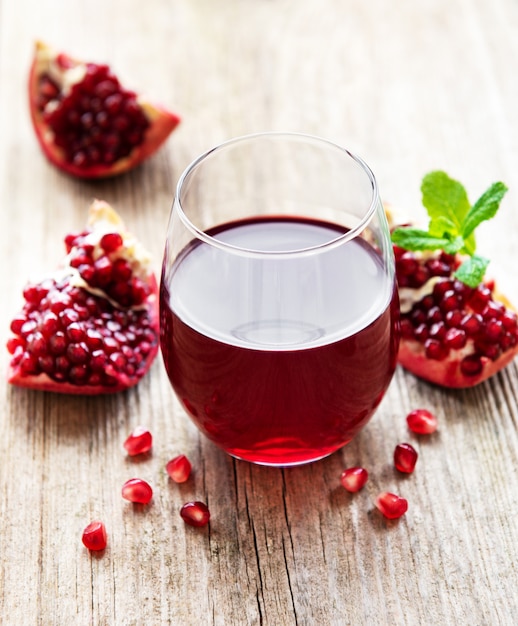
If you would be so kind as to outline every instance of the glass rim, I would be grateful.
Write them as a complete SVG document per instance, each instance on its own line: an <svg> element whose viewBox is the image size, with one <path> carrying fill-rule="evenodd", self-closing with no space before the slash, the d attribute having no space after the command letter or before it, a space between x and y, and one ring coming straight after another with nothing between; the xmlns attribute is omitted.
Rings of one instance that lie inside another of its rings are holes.
<svg viewBox="0 0 518 626"><path fill-rule="evenodd" d="M235 254L258 257L288 257L306 255L330 249L352 240L359 236L365 229L375 214L378 206L379 194L377 182L373 172L366 162L358 155L337 143L315 135L297 132L273 131L265 131L235 137L221 142L202 153L192 161L184 170L177 183L174 201L174 207L185 227L200 241L212 246ZM314 246L288 250L260 250L234 245L216 238L197 227L187 215L182 205L181 197L184 184L197 167L210 156L233 145L260 138L282 138L316 143L339 151L354 161L363 171L367 176L371 185L372 195L370 204L359 223L342 234Z"/></svg>

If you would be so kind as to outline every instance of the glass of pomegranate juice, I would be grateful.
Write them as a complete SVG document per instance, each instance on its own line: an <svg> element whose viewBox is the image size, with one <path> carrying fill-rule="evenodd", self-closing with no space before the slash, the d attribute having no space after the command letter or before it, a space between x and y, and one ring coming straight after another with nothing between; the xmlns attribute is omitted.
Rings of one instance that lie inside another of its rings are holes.
<svg viewBox="0 0 518 626"><path fill-rule="evenodd" d="M398 321L399 313L390 234L373 173L361 159L340 146L319 138L292 133L264 133L231 140L203 154L188 167L179 180L168 230L161 280L161 347L166 370L179 400L200 431L233 457L264 465L285 466L307 463L324 457L348 443L367 423L384 395L394 372L399 338Z"/></svg>

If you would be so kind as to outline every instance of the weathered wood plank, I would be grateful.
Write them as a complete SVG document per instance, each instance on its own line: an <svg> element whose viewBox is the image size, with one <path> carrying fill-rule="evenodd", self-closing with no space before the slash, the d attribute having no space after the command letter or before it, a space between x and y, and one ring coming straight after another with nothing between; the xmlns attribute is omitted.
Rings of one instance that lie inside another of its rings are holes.
<svg viewBox="0 0 518 626"><path fill-rule="evenodd" d="M4 624L86 624L345 625L512 625L518 621L518 434L518 370L516 362L492 380L473 390L449 392L432 387L399 370L378 412L363 433L344 450L312 466L282 470L255 467L231 459L200 436L175 399L159 360L138 388L111 398L63 397L0 386L0 610ZM19 306L23 282L58 263L63 233L81 227L91 198L101 197L113 204L153 254L158 273L175 183L190 160L216 143L235 135L269 129L311 132L339 142L359 152L375 169L384 198L402 207L410 219L423 219L418 186L425 171L441 167L465 183L472 199L494 180L502 179L511 187L501 212L484 230L479 241L513 300L518 302L518 274L514 268L518 238L518 85L516 78L518 7L515 2L421 0L404 7L393 3L331 0L174 0L71 3L0 0L0 248L4 256L1 277L0 344L7 340L9 319ZM35 142L26 108L26 76L34 38L40 37L79 56L110 61L131 86L140 86L181 113L184 121L157 157L126 177L95 183L72 180L45 163ZM148 425L156 438L152 454L140 461L128 460L121 445L131 429L141 423ZM374 509L373 498L385 489L401 492L410 502L408 514L398 522L386 522ZM440 431L428 439L409 435L403 417L420 405L437 412ZM95 516L106 522L110 544L103 555L89 555L80 543L82 528ZM121 484L135 474L149 481L156 492L148 508L134 507L120 498ZM192 498L208 501L213 516L209 528L187 529L177 513L183 502ZM420 452L416 473L403 479L391 466L394 444L410 440ZM356 495L347 494L338 482L343 467L362 463L371 473L366 489ZM166 460L183 451L191 458L195 470L189 483L174 486L164 471Z"/></svg>

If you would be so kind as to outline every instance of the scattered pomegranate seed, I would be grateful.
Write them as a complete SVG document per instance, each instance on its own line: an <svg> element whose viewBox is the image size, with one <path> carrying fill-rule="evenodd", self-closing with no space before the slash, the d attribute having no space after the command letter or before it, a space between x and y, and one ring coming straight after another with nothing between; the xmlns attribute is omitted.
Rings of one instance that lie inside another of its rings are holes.
<svg viewBox="0 0 518 626"><path fill-rule="evenodd" d="M361 467L352 467L346 469L342 472L340 480L343 487L349 492L353 493L362 489L368 480L368 474L367 470Z"/></svg>
<svg viewBox="0 0 518 626"><path fill-rule="evenodd" d="M183 483L187 481L190 475L192 467L190 462L185 455L179 455L169 461L166 465L166 470L168 474L173 481L177 483Z"/></svg>
<svg viewBox="0 0 518 626"><path fill-rule="evenodd" d="M377 496L375 503L380 512L388 519L396 519L405 514L408 509L408 503L406 499L390 492L383 492Z"/></svg>
<svg viewBox="0 0 518 626"><path fill-rule="evenodd" d="M438 422L436 416L426 409L415 409L408 414L406 419L409 429L416 434L431 434L437 430Z"/></svg>
<svg viewBox="0 0 518 626"><path fill-rule="evenodd" d="M104 523L100 521L92 521L84 530L82 536L82 541L84 545L88 550L95 551L105 550L107 543L107 535Z"/></svg>
<svg viewBox="0 0 518 626"><path fill-rule="evenodd" d="M192 526L199 527L206 525L210 519L210 512L206 504L200 501L186 502L180 510L180 514L185 523Z"/></svg>
<svg viewBox="0 0 518 626"><path fill-rule="evenodd" d="M413 473L418 457L418 453L411 444L406 443L402 443L397 445L394 451L394 464L397 470L404 473Z"/></svg>
<svg viewBox="0 0 518 626"><path fill-rule="evenodd" d="M134 456L148 452L152 446L152 434L145 426L137 426L128 437L125 441L123 445L129 456Z"/></svg>
<svg viewBox="0 0 518 626"><path fill-rule="evenodd" d="M127 500L134 503L147 504L151 501L153 494L151 486L144 480L137 478L132 478L125 482L122 488L122 497Z"/></svg>

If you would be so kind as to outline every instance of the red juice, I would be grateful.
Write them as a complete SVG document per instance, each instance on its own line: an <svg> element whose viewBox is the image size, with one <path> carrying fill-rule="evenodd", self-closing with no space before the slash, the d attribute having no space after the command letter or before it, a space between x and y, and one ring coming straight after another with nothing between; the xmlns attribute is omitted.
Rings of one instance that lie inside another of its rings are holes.
<svg viewBox="0 0 518 626"><path fill-rule="evenodd" d="M333 224L301 218L266 217L228 223L209 234L229 245L273 253L268 257L230 252L199 241L184 250L162 277L160 300L161 314L161 347L166 370L176 393L193 421L209 439L237 458L268 465L295 465L324 457L349 442L369 420L382 398L395 370L399 336L397 291L374 248L360 238L312 254L275 255L275 251L297 250L318 245L340 236L346 229Z"/></svg>

